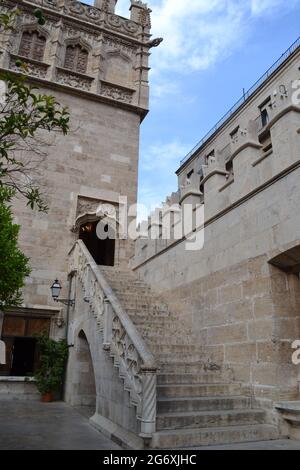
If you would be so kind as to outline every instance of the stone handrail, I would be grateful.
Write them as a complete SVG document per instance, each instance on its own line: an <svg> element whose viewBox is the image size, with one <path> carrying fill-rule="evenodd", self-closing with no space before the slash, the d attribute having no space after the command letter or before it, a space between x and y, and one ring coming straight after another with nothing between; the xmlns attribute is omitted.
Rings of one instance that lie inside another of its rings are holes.
<svg viewBox="0 0 300 470"><path fill-rule="evenodd" d="M103 347L114 359L115 364L119 369L119 375L124 381L124 387L130 394L131 403L137 408L137 417L141 422L141 437L150 438L155 431L156 419L156 375L157 369L155 360L135 326L119 302L111 288L83 242L78 240L71 251L71 271L77 271L77 276L83 287L85 296L84 300L88 302L103 335Z"/></svg>

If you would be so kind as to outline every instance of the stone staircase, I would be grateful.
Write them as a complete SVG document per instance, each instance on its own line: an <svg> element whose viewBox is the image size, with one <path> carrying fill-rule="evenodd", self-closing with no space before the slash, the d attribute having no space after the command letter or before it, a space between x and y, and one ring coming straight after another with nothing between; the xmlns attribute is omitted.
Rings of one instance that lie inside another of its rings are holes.
<svg viewBox="0 0 300 470"><path fill-rule="evenodd" d="M264 410L253 408L251 398L239 383L235 383L230 380L230 373L216 364L203 363L201 347L194 342L192 331L181 322L179 313L170 312L168 306L153 292L149 286L128 269L101 267L101 271L124 309L128 314L157 360L159 369L157 379L157 411L156 430L151 443L152 448L169 448L192 447L277 439L278 435L277 427L265 424L266 419Z"/></svg>

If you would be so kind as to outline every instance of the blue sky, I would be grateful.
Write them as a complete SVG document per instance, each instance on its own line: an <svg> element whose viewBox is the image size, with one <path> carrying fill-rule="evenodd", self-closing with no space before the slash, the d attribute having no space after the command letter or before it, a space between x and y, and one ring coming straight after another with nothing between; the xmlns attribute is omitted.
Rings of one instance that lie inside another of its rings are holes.
<svg viewBox="0 0 300 470"><path fill-rule="evenodd" d="M142 124L141 135L139 188L139 202L148 206L160 204L173 190L177 190L177 179L174 173L179 166L179 162L234 103L241 97L243 88L248 89L299 36L300 0L151 0L147 3L152 10L153 37L164 37L164 43L157 49L152 49L150 82L151 88L150 113ZM130 0L119 0L116 12L124 17L129 15ZM94 2L85 0L87 4Z"/></svg>

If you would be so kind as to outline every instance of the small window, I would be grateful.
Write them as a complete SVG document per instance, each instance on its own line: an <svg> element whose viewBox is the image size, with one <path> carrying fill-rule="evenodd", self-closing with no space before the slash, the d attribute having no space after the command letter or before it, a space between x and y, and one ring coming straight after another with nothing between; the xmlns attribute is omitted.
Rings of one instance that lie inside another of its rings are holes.
<svg viewBox="0 0 300 470"><path fill-rule="evenodd" d="M272 144L271 134L270 131L268 132L263 134L259 139L259 141L262 146L262 153L263 155L271 153L273 149Z"/></svg>
<svg viewBox="0 0 300 470"><path fill-rule="evenodd" d="M266 126L268 124L269 120L269 115L267 109L263 109L261 112L261 120L262 128Z"/></svg>
<svg viewBox="0 0 300 470"><path fill-rule="evenodd" d="M36 31L33 32L25 31L22 36L19 50L19 54L22 56L33 59L39 61L43 61L46 42L46 38L38 32Z"/></svg>
<svg viewBox="0 0 300 470"><path fill-rule="evenodd" d="M269 122L269 112L268 112L270 104L271 104L271 97L269 97L260 105L259 110L260 108L259 125L259 130L261 130L265 127L266 127Z"/></svg>
<svg viewBox="0 0 300 470"><path fill-rule="evenodd" d="M88 51L82 47L78 44L76 45L71 45L67 46L66 51L65 62L64 64L65 68L81 73L86 73L87 69L88 59Z"/></svg>
<svg viewBox="0 0 300 470"><path fill-rule="evenodd" d="M238 132L240 128L240 126L237 126L230 134L231 140L234 144L235 143L238 141Z"/></svg>
<svg viewBox="0 0 300 470"><path fill-rule="evenodd" d="M213 150L207 154L205 158L206 162L207 165L210 161L215 159L215 150Z"/></svg>
<svg viewBox="0 0 300 470"><path fill-rule="evenodd" d="M195 170L191 170L187 175L187 179L191 179L192 175L193 177L194 171Z"/></svg>
<svg viewBox="0 0 300 470"><path fill-rule="evenodd" d="M233 180L234 176L234 173L233 164L232 160L231 160L227 162L225 168L226 166L226 170L229 174L226 177L228 181L229 181Z"/></svg>

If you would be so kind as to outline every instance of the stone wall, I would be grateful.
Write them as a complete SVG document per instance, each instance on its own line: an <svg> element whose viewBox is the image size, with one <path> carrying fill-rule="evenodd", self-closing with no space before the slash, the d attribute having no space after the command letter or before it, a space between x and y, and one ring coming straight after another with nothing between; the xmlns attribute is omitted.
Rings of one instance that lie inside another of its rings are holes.
<svg viewBox="0 0 300 470"><path fill-rule="evenodd" d="M41 183L49 209L48 213L43 214L25 207L26 203L21 199L14 201L15 220L21 224L20 245L25 254L30 258L32 272L26 283L24 294L25 306L54 306L51 296L50 288L55 278L59 279L64 289L61 296L66 298L68 294L67 269L68 254L78 237L78 229L73 231L76 219L80 212L94 211L101 202L118 205L119 195L126 195L130 204L136 201L139 134L140 117L134 113L84 99L56 91L55 95L59 102L69 107L71 116L70 133L67 137L59 135L50 139L52 145L46 149L48 155L35 176ZM133 252L133 247L130 241L120 240L116 249L116 264L126 263Z"/></svg>
<svg viewBox="0 0 300 470"><path fill-rule="evenodd" d="M300 245L299 189L300 165L300 122L299 105L293 99L299 55L299 47L286 62L265 81L258 90L207 144L178 170L179 188L179 206L184 213L187 204L204 208L204 247L195 251L188 251L186 239L154 240L137 238L135 258L132 262L133 269L163 295L170 305L180 304L182 317L193 329L196 339L203 348L204 359L232 368L234 379L247 385L256 398L263 401L295 398L299 394L300 368L292 364L292 342L300 337L300 284L298 270L291 275L270 264L274 257ZM259 111L258 106L268 99L268 122L258 126L255 116ZM206 159L205 152L213 149L215 153ZM236 134L230 138L228 130L236 128ZM229 140L230 144L226 151L219 151ZM268 151L264 151L265 141Z"/></svg>
<svg viewBox="0 0 300 470"><path fill-rule="evenodd" d="M300 201L299 180L300 173L298 169L206 227L204 248L197 252L186 251L184 241L139 266L137 270L142 277L164 295L171 305L179 299L184 303L185 309L182 314L192 325L199 342L203 347L208 359L220 364L226 364L233 369L235 380L254 385L255 395L262 397L295 397L298 391L299 368L293 365L291 343L300 337L300 282L297 275L284 273L279 269L270 265L268 261L276 254L300 243L300 220L295 210Z"/></svg>

